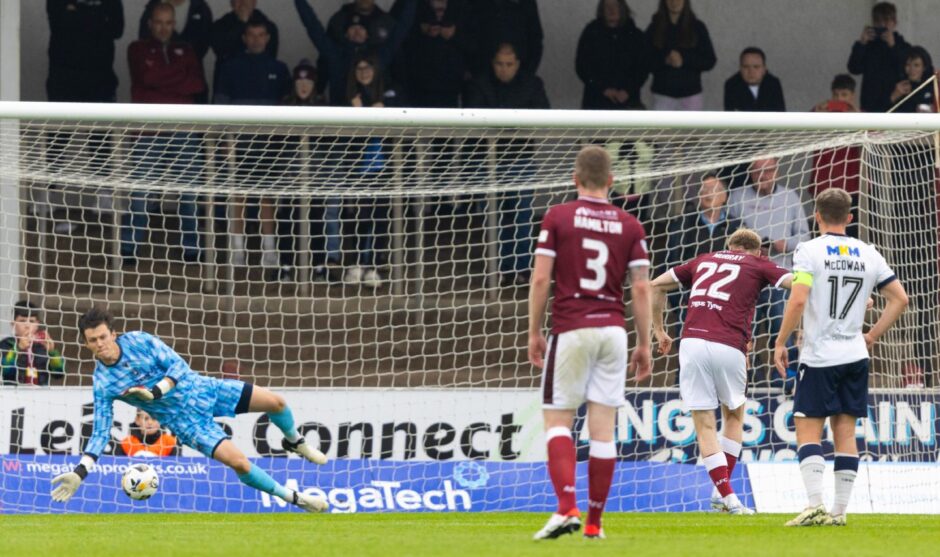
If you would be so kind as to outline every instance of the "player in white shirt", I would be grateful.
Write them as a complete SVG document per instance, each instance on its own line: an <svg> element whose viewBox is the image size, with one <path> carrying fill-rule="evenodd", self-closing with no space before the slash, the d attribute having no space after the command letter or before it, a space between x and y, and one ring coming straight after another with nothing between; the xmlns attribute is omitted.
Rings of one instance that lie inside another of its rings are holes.
<svg viewBox="0 0 940 557"><path fill-rule="evenodd" d="M850 196L843 190L829 189L816 196L815 218L821 234L815 239L799 244L794 255L794 277L790 296L775 345L775 365L781 373L787 366L787 340L803 317L803 342L794 402L794 416L801 472L808 497L808 508L788 522L786 526L845 525L845 516L859 462L855 434L856 418L867 416L869 349L896 321L909 303L902 285L877 249L845 234L846 225L852 220ZM821 441L824 424L828 416L834 439L835 501L830 513L822 503L822 484L825 467ZM886 307L877 321L867 333L862 332L868 297L874 289L887 299Z"/></svg>

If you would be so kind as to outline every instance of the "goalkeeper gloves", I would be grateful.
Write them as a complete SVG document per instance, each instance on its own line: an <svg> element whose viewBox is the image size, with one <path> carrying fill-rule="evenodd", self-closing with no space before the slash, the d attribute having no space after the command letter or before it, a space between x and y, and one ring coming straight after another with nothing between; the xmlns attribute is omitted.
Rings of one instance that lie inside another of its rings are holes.
<svg viewBox="0 0 940 557"><path fill-rule="evenodd" d="M53 489L51 494L54 501L59 502L67 502L75 493L88 473L87 469L84 464L80 464L71 472L64 473L52 479L52 484L58 486Z"/></svg>
<svg viewBox="0 0 940 557"><path fill-rule="evenodd" d="M175 385L171 380L164 378L155 385L151 390L143 386L137 386L127 389L122 395L135 397L144 402L151 402L159 399L171 390Z"/></svg>

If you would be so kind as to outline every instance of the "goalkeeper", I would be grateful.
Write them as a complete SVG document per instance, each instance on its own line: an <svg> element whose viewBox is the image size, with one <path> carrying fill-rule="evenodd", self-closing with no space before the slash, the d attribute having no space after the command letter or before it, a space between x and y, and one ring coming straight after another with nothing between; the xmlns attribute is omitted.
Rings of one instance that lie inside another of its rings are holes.
<svg viewBox="0 0 940 557"><path fill-rule="evenodd" d="M288 489L252 463L228 437L213 418L251 412L264 412L284 434L282 446L316 464L326 463L326 457L322 452L307 445L296 429L292 412L282 397L264 388L236 380L220 380L195 373L179 354L155 336L141 331L129 332L118 336L112 325L113 317L109 312L92 308L79 319L80 335L97 360L94 376L94 426L80 462L72 472L61 474L52 480L54 501L65 502L72 497L109 441L113 418L113 402L118 399L145 411L171 429L181 442L232 468L242 483L280 498L310 512L325 511L328 505L324 499Z"/></svg>

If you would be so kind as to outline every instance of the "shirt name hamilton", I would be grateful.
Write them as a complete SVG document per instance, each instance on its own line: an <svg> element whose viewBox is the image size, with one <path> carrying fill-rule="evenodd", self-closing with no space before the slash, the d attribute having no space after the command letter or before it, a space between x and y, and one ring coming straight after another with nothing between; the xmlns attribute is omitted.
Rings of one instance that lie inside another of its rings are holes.
<svg viewBox="0 0 940 557"><path fill-rule="evenodd" d="M866 268L863 261L848 259L837 259L833 260L824 260L824 270L841 271L845 270L852 271L865 272Z"/></svg>
<svg viewBox="0 0 940 557"><path fill-rule="evenodd" d="M578 215L574 216L574 228L584 229L597 232L612 234L623 234L623 223L618 220L605 220Z"/></svg>

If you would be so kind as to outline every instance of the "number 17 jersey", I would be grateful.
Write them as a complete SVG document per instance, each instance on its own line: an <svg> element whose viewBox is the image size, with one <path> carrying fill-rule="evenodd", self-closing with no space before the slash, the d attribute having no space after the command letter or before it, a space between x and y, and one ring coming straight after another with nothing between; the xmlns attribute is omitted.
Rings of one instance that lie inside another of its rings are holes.
<svg viewBox="0 0 940 557"><path fill-rule="evenodd" d="M545 214L538 239L536 254L554 258L554 299L552 305L552 334L556 335L571 330L594 327L625 326L623 295L623 286L628 268L650 266L643 227L635 217L601 199L582 196L575 201L554 206Z"/></svg>

